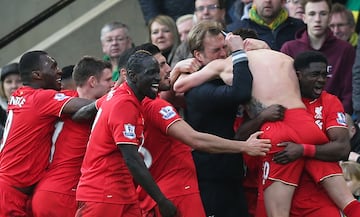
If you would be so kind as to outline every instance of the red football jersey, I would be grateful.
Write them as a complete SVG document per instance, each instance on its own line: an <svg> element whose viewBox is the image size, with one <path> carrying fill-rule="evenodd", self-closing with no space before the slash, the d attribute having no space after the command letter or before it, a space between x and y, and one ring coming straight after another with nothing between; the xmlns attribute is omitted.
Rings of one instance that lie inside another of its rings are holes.
<svg viewBox="0 0 360 217"><path fill-rule="evenodd" d="M49 157L51 145L51 138L54 131L54 126L58 118L61 114L63 106L71 99L71 96L53 90L35 89L27 86L23 86L14 92L9 102L9 114L5 129L3 142L0 147L2 155L0 162L0 179L12 185L19 187L27 187L33 185L41 179L49 162Z"/></svg>
<svg viewBox="0 0 360 217"><path fill-rule="evenodd" d="M342 127L346 128L347 127L345 118L344 109L339 99L335 96L324 91L323 91L319 98L312 101L308 99L304 98L302 99L307 108L308 112L312 114L316 124L326 133L329 128L336 127Z"/></svg>
<svg viewBox="0 0 360 217"><path fill-rule="evenodd" d="M319 127L321 129L326 133L327 130L334 127L347 127L346 123L344 111L342 104L339 99L335 96L324 91L323 91L319 98L312 101L308 99L304 98L303 99L308 111L312 114L315 122ZM293 208L297 208L304 211L308 211L305 209L316 209L317 207L336 206L330 199L321 185L315 183L308 173L304 172L300 180L299 186L296 190L293 199Z"/></svg>
<svg viewBox="0 0 360 217"><path fill-rule="evenodd" d="M144 133L145 138L144 143L139 149L139 152L143 155L145 163L149 169L154 179L164 194L166 196L170 198L183 195L199 192L197 181L196 171L192 157L190 147L167 135L167 130L172 124L181 119L172 105L166 101L158 97L153 100L145 98L142 103L145 122ZM152 206L151 198L140 186L138 190L140 193L141 207L146 210Z"/></svg>
<svg viewBox="0 0 360 217"><path fill-rule="evenodd" d="M55 140L53 154L49 168L46 172L45 175L37 185L37 190L44 190L66 194L75 196L77 185L81 174L80 170L85 152L91 129L90 123L86 123L82 122L80 123L72 121L71 117L68 116L63 118L63 121L57 123L55 132L53 138Z"/></svg>
<svg viewBox="0 0 360 217"><path fill-rule="evenodd" d="M126 204L135 203L138 201L132 177L117 146L123 144L129 144L138 145L142 144L143 138L143 120L140 103L128 85L125 83L115 90L111 90L102 104L95 119L87 148L81 170L81 175L76 196L77 201L88 201L121 204Z"/></svg>

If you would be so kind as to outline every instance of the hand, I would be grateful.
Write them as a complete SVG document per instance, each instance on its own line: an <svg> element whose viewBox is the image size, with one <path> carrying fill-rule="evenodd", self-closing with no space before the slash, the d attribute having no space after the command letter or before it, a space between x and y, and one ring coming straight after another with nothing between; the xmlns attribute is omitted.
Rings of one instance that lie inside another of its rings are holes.
<svg viewBox="0 0 360 217"><path fill-rule="evenodd" d="M243 39L238 35L233 35L233 32L232 34L231 32L226 35L225 40L227 44L232 52L238 50L242 50L244 48Z"/></svg>
<svg viewBox="0 0 360 217"><path fill-rule="evenodd" d="M202 65L197 59L193 58L189 58L180 61L177 63L176 64L173 69L170 73L170 78L172 83L174 83L180 75L180 74L185 73L192 73L198 71L201 67Z"/></svg>
<svg viewBox="0 0 360 217"><path fill-rule="evenodd" d="M277 145L279 147L285 147L284 150L281 151L275 154L273 160L277 163L282 164L286 164L296 160L301 157L302 157L303 153L303 146L295 143L289 142L284 142Z"/></svg>
<svg viewBox="0 0 360 217"><path fill-rule="evenodd" d="M202 65L197 59L193 58L190 58L182 60L178 62L177 62L174 68L176 68L179 72L184 73L191 73L199 70L199 69Z"/></svg>
<svg viewBox="0 0 360 217"><path fill-rule="evenodd" d="M249 155L252 156L265 156L268 151L270 150L271 146L270 140L268 139L258 139L258 135L259 136L264 132L258 131L250 136L247 140L246 143L247 144L245 152Z"/></svg>
<svg viewBox="0 0 360 217"><path fill-rule="evenodd" d="M273 104L275 105L271 105L261 112L260 115L263 117L264 121L272 122L276 121L283 120L284 116L284 113L286 109L284 106L277 104Z"/></svg>
<svg viewBox="0 0 360 217"><path fill-rule="evenodd" d="M244 47L245 51L255 50L260 49L270 49L270 48L266 42L261 40L250 38L248 38L244 40Z"/></svg>
<svg viewBox="0 0 360 217"><path fill-rule="evenodd" d="M162 217L176 217L178 216L177 209L173 203L169 200L166 197L158 202L159 211L160 211Z"/></svg>

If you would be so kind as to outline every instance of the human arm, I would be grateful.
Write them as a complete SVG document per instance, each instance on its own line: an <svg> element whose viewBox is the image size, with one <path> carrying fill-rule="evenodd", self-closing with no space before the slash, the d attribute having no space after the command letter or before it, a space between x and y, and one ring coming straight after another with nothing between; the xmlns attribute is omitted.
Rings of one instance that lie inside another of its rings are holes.
<svg viewBox="0 0 360 217"><path fill-rule="evenodd" d="M251 38L248 38L244 40L244 47L245 51L255 50L260 49L271 49L267 43L265 41Z"/></svg>
<svg viewBox="0 0 360 217"><path fill-rule="evenodd" d="M184 120L180 119L172 124L168 129L167 134L174 138L175 138L190 146L194 149L204 151L211 153L246 153L252 156L264 156L269 150L271 146L269 139L258 139L257 137L263 133L261 132L257 132L253 134L245 141L239 141L224 139L214 135L203 133L196 131L188 124Z"/></svg>
<svg viewBox="0 0 360 217"><path fill-rule="evenodd" d="M347 160L349 155L350 149L349 136L346 128L340 127L334 127L327 130L327 134L329 139L329 142L325 144L321 144L315 145L315 154L313 157L316 159L326 161L334 161ZM278 163L285 164L293 161L303 156L304 150L304 146L291 142L285 142L278 145L284 147L284 150L274 155L274 161Z"/></svg>
<svg viewBox="0 0 360 217"><path fill-rule="evenodd" d="M197 60L194 58L186 58L188 59L181 60L177 62L173 68L170 73L170 76L171 84L174 84L177 80L180 75L185 74L190 74L197 71L201 67L201 63Z"/></svg>
<svg viewBox="0 0 360 217"><path fill-rule="evenodd" d="M246 139L250 135L260 129L261 125L265 122L270 122L275 121L282 120L284 116L285 109L286 108L281 105L275 104L266 108L261 112L254 118L246 121L242 123L235 134L235 139L238 140L242 140Z"/></svg>
<svg viewBox="0 0 360 217"><path fill-rule="evenodd" d="M227 64L231 64L231 59L227 60L222 59L218 59L211 62L198 71L197 70L201 67L198 67L195 71L195 72L189 74L181 73L175 80L175 74L174 72L174 77L170 80L174 81L173 89L177 92L179 92L183 93L194 87L195 87L207 81L217 78L221 72L225 70ZM229 69L232 70L232 67ZM173 72L176 69L174 68ZM181 70L177 70L178 72ZM192 71L188 71L186 72L190 72Z"/></svg>
<svg viewBox="0 0 360 217"><path fill-rule="evenodd" d="M82 98L78 98L77 97L70 99L64 106L62 110L62 114L72 114L74 113L84 106L85 106L93 102L93 100L86 99Z"/></svg>
<svg viewBox="0 0 360 217"><path fill-rule="evenodd" d="M94 119L98 110L95 104L97 103L93 102L89 104L82 107L72 115L72 120L79 122L85 120L90 120Z"/></svg>
<svg viewBox="0 0 360 217"><path fill-rule="evenodd" d="M157 185L153 179L138 151L138 147L134 145L130 144L122 144L117 146L122 154L125 162L136 183L140 185L157 203L162 216L167 217L172 217L177 215L177 211L176 208L172 202L166 198Z"/></svg>

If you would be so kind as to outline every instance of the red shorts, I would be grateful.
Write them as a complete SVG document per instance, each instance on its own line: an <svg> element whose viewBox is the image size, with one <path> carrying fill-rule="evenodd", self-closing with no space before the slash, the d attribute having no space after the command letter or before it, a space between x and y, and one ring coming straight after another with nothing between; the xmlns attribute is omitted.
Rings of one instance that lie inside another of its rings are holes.
<svg viewBox="0 0 360 217"><path fill-rule="evenodd" d="M178 216L195 217L204 217L206 216L201 199L200 194L198 193L193 193L195 194L190 194L176 197L172 198L169 198L177 208L178 212L180 215ZM157 205L155 207L148 211L143 210L142 217L160 217L161 215Z"/></svg>
<svg viewBox="0 0 360 217"><path fill-rule="evenodd" d="M258 195L259 179L261 178L262 160L263 162L262 157L255 157L244 154L243 156L244 162L246 166L245 174L243 182L244 191L246 199L248 210L250 216L255 216Z"/></svg>
<svg viewBox="0 0 360 217"><path fill-rule="evenodd" d="M260 137L271 139L272 146L270 152L264 157L263 174L263 179L262 183L265 190L274 181L279 181L290 185L297 186L301 174L304 168L304 157L290 163L284 165L275 163L272 159L273 159L274 154L283 149L283 147L278 147L277 144L288 141L300 144L323 144L329 142L326 136L314 122L313 117L304 109L289 109L285 111L284 120L275 122L268 122L264 124L261 129L265 133Z"/></svg>
<svg viewBox="0 0 360 217"><path fill-rule="evenodd" d="M34 193L32 201L32 207L34 215L38 217L46 217L50 216L57 217L74 217L77 209L77 204L75 196L55 192L45 191L39 190Z"/></svg>
<svg viewBox="0 0 360 217"><path fill-rule="evenodd" d="M304 172L301 177L299 186L296 189L293 198L291 210L291 217L314 217L318 216L341 217L340 212L337 206L333 202L327 194L324 188L320 185L315 183L308 173Z"/></svg>
<svg viewBox="0 0 360 217"><path fill-rule="evenodd" d="M132 204L112 204L108 203L90 202L89 201L85 202L80 201L79 203L78 201L78 208L75 216L78 217L87 217L102 216L123 217L141 217L141 212L138 203Z"/></svg>
<svg viewBox="0 0 360 217"><path fill-rule="evenodd" d="M318 183L324 179L335 175L343 175L342 170L338 162L327 162L314 159L306 159L305 162L305 169L312 178L315 183Z"/></svg>
<svg viewBox="0 0 360 217"><path fill-rule="evenodd" d="M17 190L13 187L5 183L1 182L0 183L0 216L9 216L24 217L33 216L29 213L28 202L30 200L30 196L27 195Z"/></svg>

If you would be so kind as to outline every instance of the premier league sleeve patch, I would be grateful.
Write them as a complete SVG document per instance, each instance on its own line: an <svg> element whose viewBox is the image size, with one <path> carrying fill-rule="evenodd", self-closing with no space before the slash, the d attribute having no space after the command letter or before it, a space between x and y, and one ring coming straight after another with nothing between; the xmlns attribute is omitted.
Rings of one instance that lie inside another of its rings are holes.
<svg viewBox="0 0 360 217"><path fill-rule="evenodd" d="M161 108L161 110L159 112L162 116L163 119L168 120L176 116L176 112L174 110L172 106L168 106Z"/></svg>
<svg viewBox="0 0 360 217"><path fill-rule="evenodd" d="M58 101L62 101L70 97L71 96L68 96L63 93L56 93L54 97L54 99Z"/></svg>
<svg viewBox="0 0 360 217"><path fill-rule="evenodd" d="M344 113L340 112L338 112L337 115L337 119L336 119L338 124L345 126L346 126L346 117Z"/></svg>
<svg viewBox="0 0 360 217"><path fill-rule="evenodd" d="M134 125L129 124L125 124L124 127L125 130L123 132L124 137L128 138L129 139L134 139L136 138L135 127Z"/></svg>

